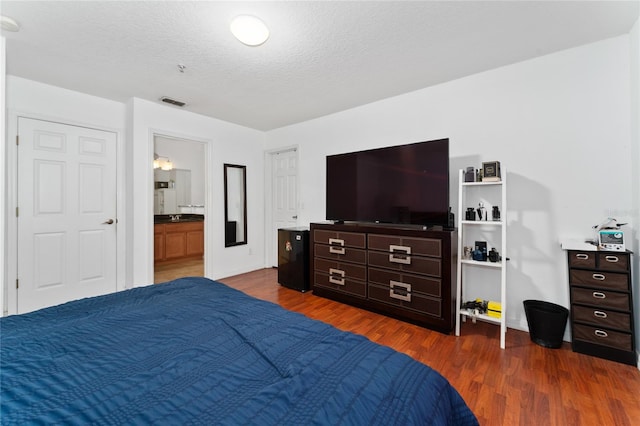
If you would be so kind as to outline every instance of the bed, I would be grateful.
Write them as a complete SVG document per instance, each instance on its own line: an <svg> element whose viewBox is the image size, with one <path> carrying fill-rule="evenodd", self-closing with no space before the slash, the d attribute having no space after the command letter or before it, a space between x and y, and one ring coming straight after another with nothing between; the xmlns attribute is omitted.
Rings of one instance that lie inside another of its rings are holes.
<svg viewBox="0 0 640 426"><path fill-rule="evenodd" d="M455 389L435 370L387 347L376 344L363 337L286 310L272 303L256 299L221 283L202 278L184 278L167 283L134 289L99 297L84 299L26 314L0 319L0 420L2 424L169 424L348 425L433 424L475 425L477 420Z"/></svg>

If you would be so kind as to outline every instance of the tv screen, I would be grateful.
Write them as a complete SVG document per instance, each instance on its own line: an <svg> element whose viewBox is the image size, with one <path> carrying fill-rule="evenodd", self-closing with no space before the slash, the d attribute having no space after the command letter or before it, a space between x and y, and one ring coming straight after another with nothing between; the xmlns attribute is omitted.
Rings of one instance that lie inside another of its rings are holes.
<svg viewBox="0 0 640 426"><path fill-rule="evenodd" d="M403 224L438 225L447 226L449 205L449 167L448 138L431 141L327 156L326 183L326 220L351 221Z"/></svg>

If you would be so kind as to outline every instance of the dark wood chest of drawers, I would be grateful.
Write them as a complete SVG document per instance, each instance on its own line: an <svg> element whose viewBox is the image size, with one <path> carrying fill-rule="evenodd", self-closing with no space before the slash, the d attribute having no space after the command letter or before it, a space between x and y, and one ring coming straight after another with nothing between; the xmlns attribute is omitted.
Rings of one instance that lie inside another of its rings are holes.
<svg viewBox="0 0 640 426"><path fill-rule="evenodd" d="M446 333L452 332L455 322L455 263L457 235L455 231L435 231L396 227L359 224L311 224L311 256L313 263L311 275L314 294L377 312Z"/></svg>
<svg viewBox="0 0 640 426"><path fill-rule="evenodd" d="M631 252L583 251L569 250L568 255L571 313L572 347L574 351L632 365L636 365L633 305L633 297L631 283Z"/></svg>

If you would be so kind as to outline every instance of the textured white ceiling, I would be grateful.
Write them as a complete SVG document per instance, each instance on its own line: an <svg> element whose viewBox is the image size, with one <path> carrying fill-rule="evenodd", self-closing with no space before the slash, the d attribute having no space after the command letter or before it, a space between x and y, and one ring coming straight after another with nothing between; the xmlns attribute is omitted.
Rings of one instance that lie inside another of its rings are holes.
<svg viewBox="0 0 640 426"><path fill-rule="evenodd" d="M1 12L22 24L19 33L2 32L7 40L7 73L122 102L134 96L156 102L162 95L185 101L190 111L261 130L278 128L508 64L629 32L639 14L638 1L492 1L343 1L261 2L115 1L33 2L2 0ZM250 48L234 39L228 29L230 20L239 13L260 16L270 28L271 36L263 46ZM187 67L183 74L177 70L179 62Z"/></svg>

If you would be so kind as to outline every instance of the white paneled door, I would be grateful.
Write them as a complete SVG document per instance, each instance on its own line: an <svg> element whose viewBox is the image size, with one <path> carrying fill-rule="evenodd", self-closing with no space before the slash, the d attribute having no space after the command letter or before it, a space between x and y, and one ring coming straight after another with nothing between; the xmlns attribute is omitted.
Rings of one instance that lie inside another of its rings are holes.
<svg viewBox="0 0 640 426"><path fill-rule="evenodd" d="M294 149L272 154L272 167L273 221L271 237L272 251L272 265L277 266L278 261L277 257L278 253L277 247L278 243L278 237L277 230L281 228L294 227L298 224L298 159L297 150Z"/></svg>
<svg viewBox="0 0 640 426"><path fill-rule="evenodd" d="M18 125L18 268L17 313L23 313L77 299L116 292L116 133L27 118L19 118Z"/></svg>

